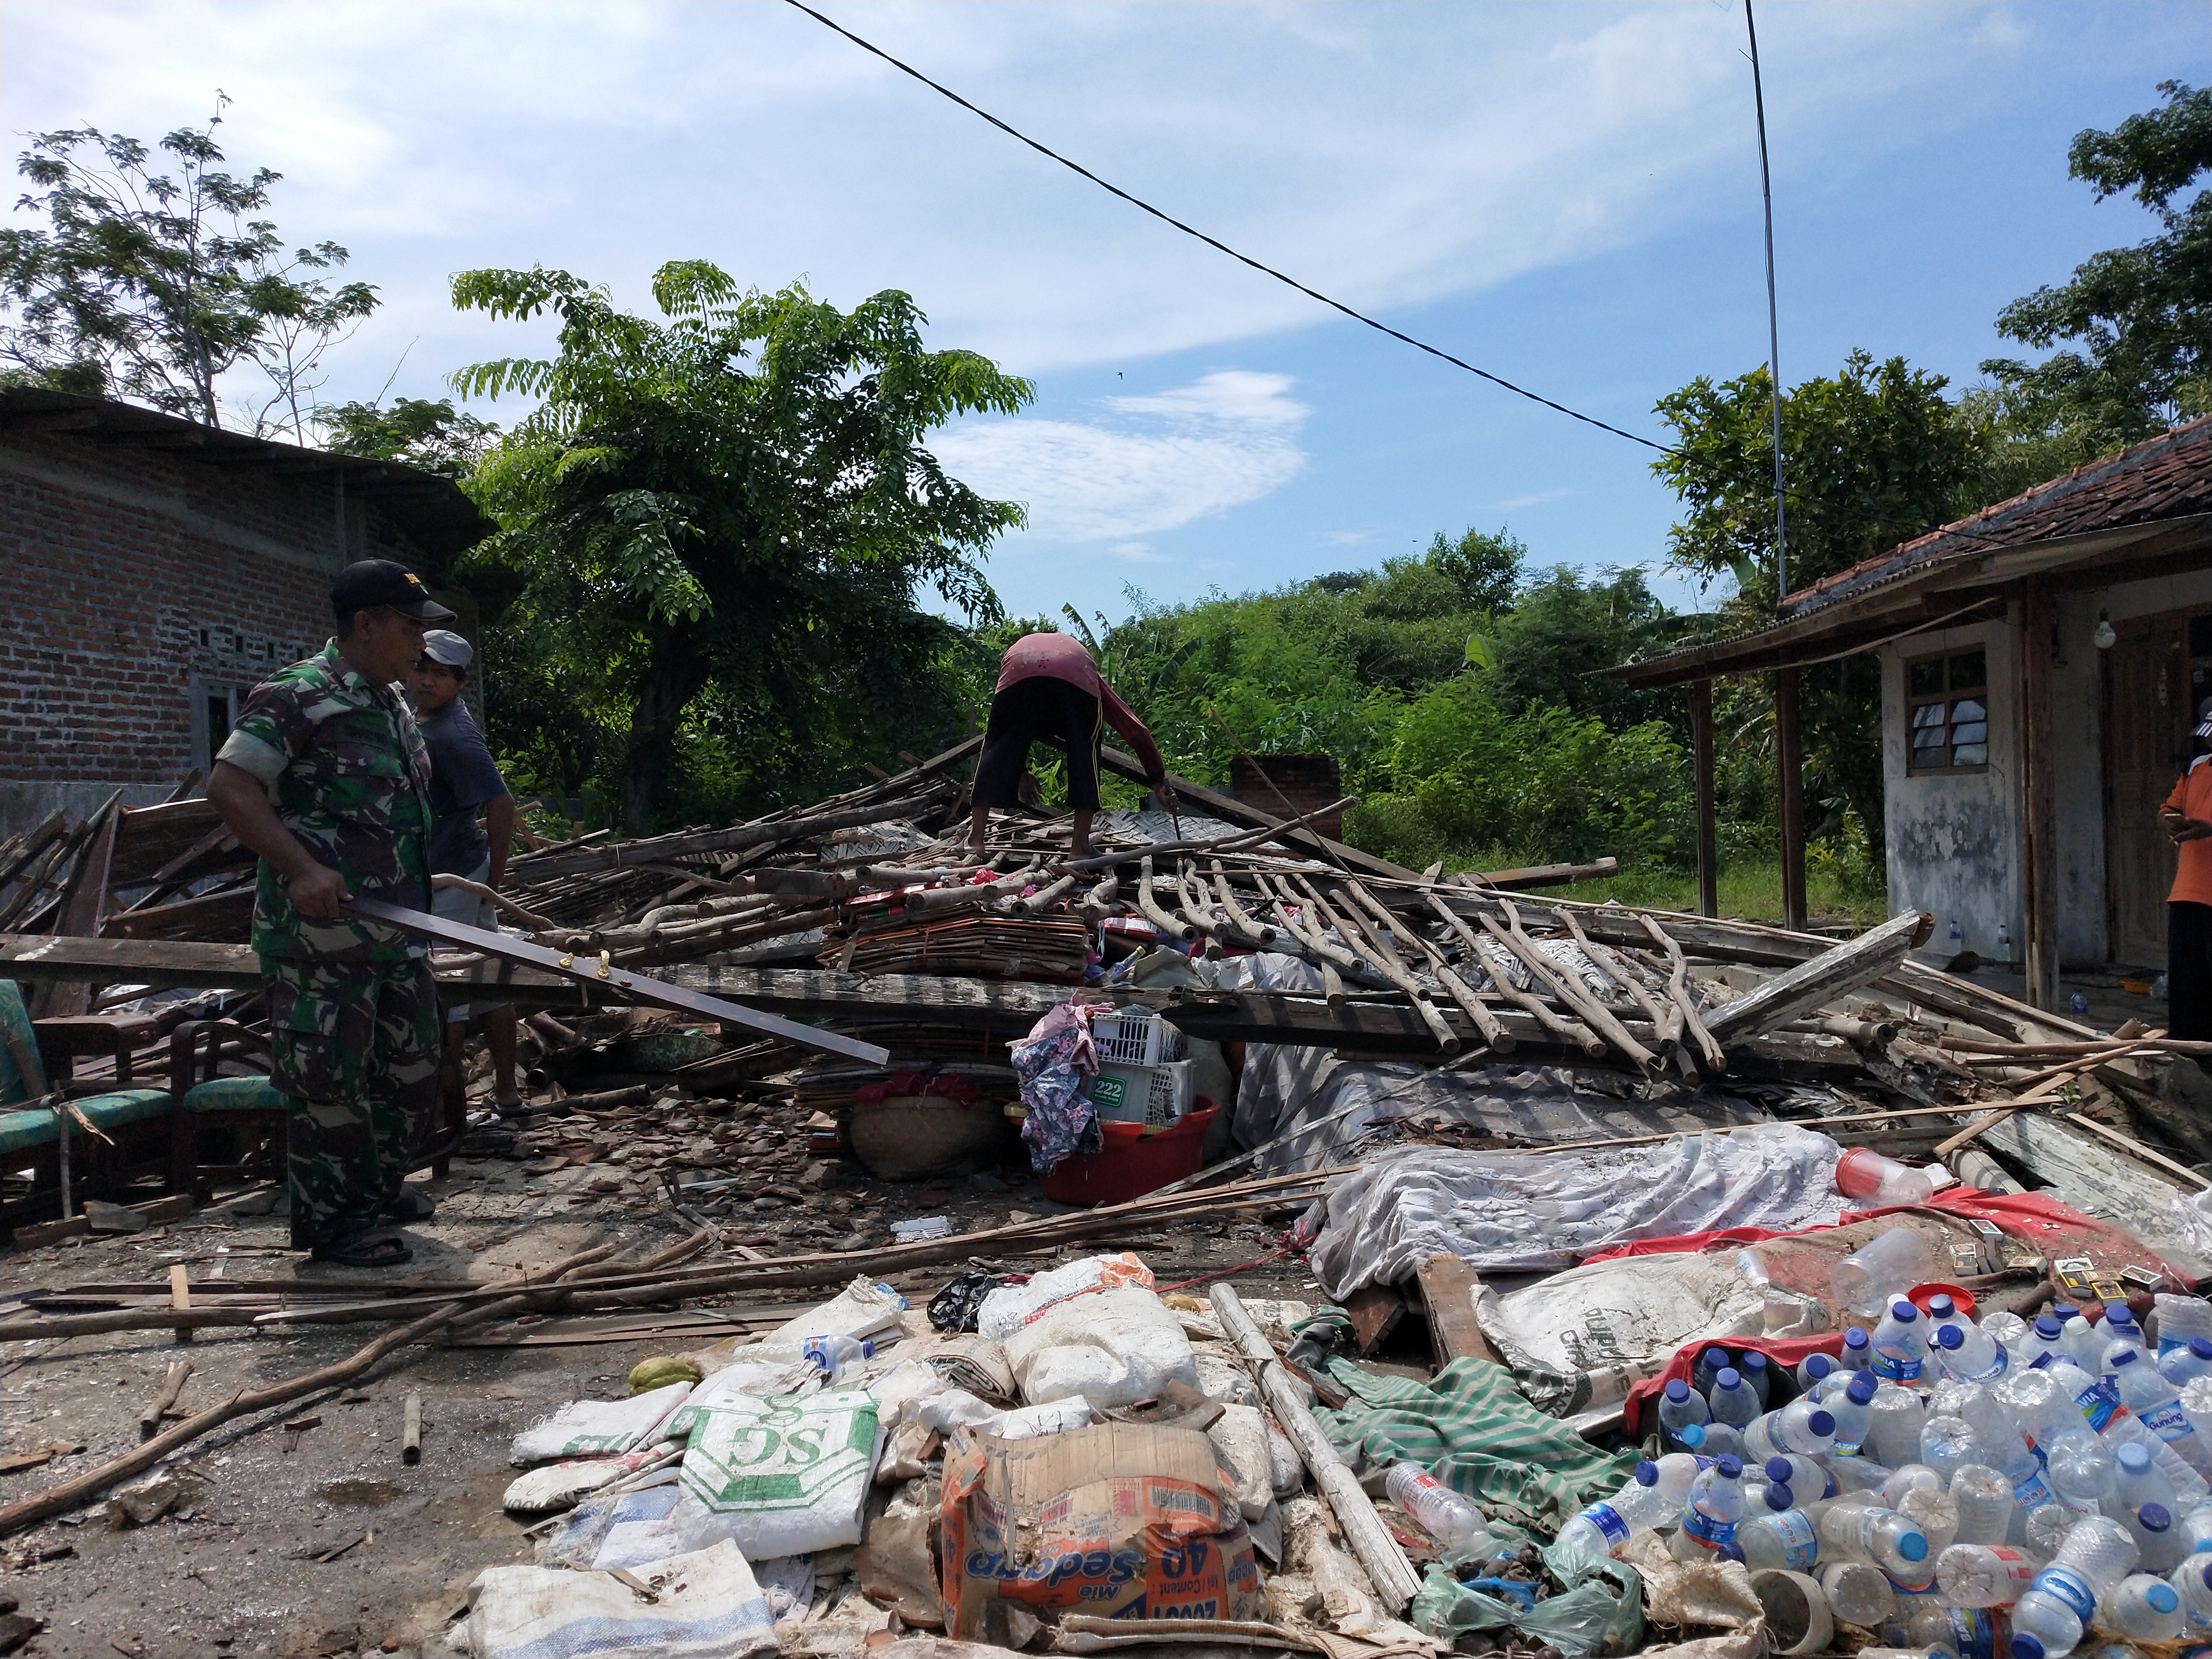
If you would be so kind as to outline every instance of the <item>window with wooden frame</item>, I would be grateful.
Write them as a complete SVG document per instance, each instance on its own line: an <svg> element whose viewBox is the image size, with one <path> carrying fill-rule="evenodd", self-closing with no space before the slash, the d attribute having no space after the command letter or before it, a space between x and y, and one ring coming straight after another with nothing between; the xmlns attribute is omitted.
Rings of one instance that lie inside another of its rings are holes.
<svg viewBox="0 0 2212 1659"><path fill-rule="evenodd" d="M1981 771L1987 766L1988 721L1986 651L1979 646L1969 649L1908 661L1905 667L1908 709L1908 771L1914 775Z"/></svg>

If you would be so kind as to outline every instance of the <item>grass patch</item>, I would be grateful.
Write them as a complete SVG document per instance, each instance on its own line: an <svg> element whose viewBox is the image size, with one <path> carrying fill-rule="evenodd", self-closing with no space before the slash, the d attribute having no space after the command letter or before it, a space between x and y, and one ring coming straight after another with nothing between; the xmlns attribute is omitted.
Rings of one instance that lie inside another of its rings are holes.
<svg viewBox="0 0 2212 1659"><path fill-rule="evenodd" d="M1541 894L1591 902L1617 902L1624 906L1692 912L1696 908L1695 875L1655 871L1632 871L1607 878L1534 890ZM1723 867L1717 882L1720 916L1780 926L1783 911L1780 861L1777 860ZM1886 885L1869 890L1864 884L1841 879L1833 870L1808 868L1808 919L1816 924L1849 924L1863 929L1887 919Z"/></svg>

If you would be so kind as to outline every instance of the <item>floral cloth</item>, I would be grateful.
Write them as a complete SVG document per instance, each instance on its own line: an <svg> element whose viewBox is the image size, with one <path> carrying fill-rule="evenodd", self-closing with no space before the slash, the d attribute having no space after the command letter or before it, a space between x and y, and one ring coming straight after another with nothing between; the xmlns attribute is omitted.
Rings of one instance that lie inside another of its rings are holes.
<svg viewBox="0 0 2212 1659"><path fill-rule="evenodd" d="M1029 1147L1033 1172L1048 1175L1071 1154L1101 1151L1104 1141L1091 1101L1083 1092L1085 1079L1097 1072L1097 1060L1090 1034L1090 1007L1073 1002L1054 1007L1037 1023L1025 1039L1010 1045L1021 1099L1027 1111L1021 1136Z"/></svg>

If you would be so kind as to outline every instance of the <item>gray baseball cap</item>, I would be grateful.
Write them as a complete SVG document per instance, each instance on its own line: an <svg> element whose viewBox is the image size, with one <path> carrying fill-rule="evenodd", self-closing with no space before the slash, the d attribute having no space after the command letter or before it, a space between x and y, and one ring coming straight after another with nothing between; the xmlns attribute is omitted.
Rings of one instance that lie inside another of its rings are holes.
<svg viewBox="0 0 2212 1659"><path fill-rule="evenodd" d="M424 634L424 651L433 660L452 668L465 670L472 665L475 651L470 642L457 634L447 629L432 629Z"/></svg>

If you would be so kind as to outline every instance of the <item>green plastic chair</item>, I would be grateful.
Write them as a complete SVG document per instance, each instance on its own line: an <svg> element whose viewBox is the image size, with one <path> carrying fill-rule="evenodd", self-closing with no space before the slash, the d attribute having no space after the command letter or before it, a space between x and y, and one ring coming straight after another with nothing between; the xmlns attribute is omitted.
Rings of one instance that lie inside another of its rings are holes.
<svg viewBox="0 0 2212 1659"><path fill-rule="evenodd" d="M267 1053L268 1039L232 1021L221 1019L183 1023L171 1036L170 1184L173 1191L189 1192L201 1203L211 1197L215 1177L285 1179L285 1136L292 1101L264 1074L219 1075L222 1044L234 1041L250 1052ZM234 1155L229 1162L204 1164L199 1160L202 1130L229 1131Z"/></svg>
<svg viewBox="0 0 2212 1659"><path fill-rule="evenodd" d="M64 1075L76 1052L104 1046L120 1058L128 1048L118 1036L130 1022L66 1020L46 1023L44 1030L31 1019L16 981L0 978L0 1153L11 1170L30 1175L30 1191L0 1207L0 1225L58 1212L62 1118L46 1098L51 1087L46 1051L57 1054ZM161 1169L161 1159L147 1156L163 1137L153 1127L170 1115L170 1091L165 1087L127 1085L70 1099L71 1199L107 1193L144 1174ZM76 1118L100 1133L88 1134Z"/></svg>

